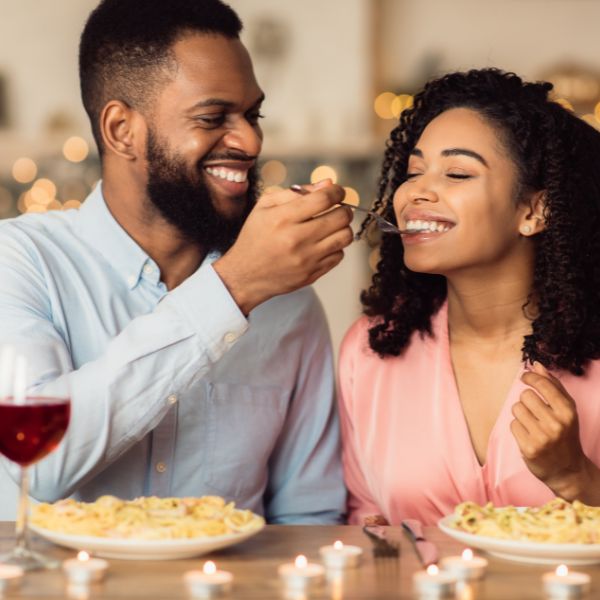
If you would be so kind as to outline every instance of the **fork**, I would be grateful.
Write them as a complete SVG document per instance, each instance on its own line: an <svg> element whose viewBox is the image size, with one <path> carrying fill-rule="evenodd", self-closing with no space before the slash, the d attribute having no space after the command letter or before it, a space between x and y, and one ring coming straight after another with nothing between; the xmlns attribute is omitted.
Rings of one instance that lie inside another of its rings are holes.
<svg viewBox="0 0 600 600"><path fill-rule="evenodd" d="M375 558L390 557L398 557L400 553L399 543L388 540L384 528L380 526L364 526L363 531L373 543L373 554Z"/></svg>
<svg viewBox="0 0 600 600"><path fill-rule="evenodd" d="M381 231L387 233L403 234L409 232L401 230L395 225L381 216L380 214L365 208L344 202L340 202L340 204L365 213L372 217ZM291 190L302 195L305 195L311 193L298 184L292 184L290 187Z"/></svg>

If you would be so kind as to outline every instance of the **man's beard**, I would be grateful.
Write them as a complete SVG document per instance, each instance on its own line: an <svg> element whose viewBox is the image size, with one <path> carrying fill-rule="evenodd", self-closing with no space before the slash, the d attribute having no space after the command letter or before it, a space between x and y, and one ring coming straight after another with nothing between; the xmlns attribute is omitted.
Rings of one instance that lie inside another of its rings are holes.
<svg viewBox="0 0 600 600"><path fill-rule="evenodd" d="M230 217L224 216L215 208L210 191L203 179L202 165L198 164L196 177L191 177L183 160L176 155L169 155L165 145L160 144L155 133L148 130L147 153L148 174L147 193L150 200L164 218L173 225L188 239L201 245L205 251L226 252L234 243L249 213L254 206L258 193L257 175L256 168L250 169L248 173L249 186L244 198L238 200L245 205L240 214ZM230 153L217 158L239 159L246 158L237 154Z"/></svg>

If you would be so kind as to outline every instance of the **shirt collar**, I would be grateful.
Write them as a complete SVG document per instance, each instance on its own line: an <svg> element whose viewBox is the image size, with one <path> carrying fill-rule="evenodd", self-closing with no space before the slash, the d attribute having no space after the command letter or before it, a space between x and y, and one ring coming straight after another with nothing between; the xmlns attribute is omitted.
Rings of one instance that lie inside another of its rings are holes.
<svg viewBox="0 0 600 600"><path fill-rule="evenodd" d="M79 209L77 231L82 240L96 249L124 279L130 290L138 285L142 272L143 267L150 262L154 263L138 244L134 241L115 219L110 212L103 197L101 183L100 181Z"/></svg>

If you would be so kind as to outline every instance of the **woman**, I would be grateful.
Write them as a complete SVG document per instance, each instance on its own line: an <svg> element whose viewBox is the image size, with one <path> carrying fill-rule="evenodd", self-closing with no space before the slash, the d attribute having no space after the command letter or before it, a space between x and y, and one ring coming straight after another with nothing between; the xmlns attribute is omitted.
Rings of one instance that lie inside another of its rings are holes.
<svg viewBox="0 0 600 600"><path fill-rule="evenodd" d="M600 133L549 98L551 83L525 83L514 74L487 69L450 74L430 83L415 98L413 109L405 111L389 140L375 208L409 234L383 234L379 263L370 288L361 296L365 315L347 333L340 352L340 399L346 480L349 490L349 521L355 524L378 514L394 525L407 516L432 524L464 500L501 505L539 505L557 496L600 506L600 223Z"/></svg>

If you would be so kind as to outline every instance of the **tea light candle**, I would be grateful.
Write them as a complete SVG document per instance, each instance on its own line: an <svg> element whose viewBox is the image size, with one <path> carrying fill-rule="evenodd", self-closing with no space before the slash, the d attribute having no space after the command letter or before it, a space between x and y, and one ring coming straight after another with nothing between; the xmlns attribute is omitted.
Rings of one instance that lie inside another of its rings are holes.
<svg viewBox="0 0 600 600"><path fill-rule="evenodd" d="M0 564L0 594L6 590L17 587L20 583L24 573L24 570L19 566L7 564Z"/></svg>
<svg viewBox="0 0 600 600"><path fill-rule="evenodd" d="M296 558L294 563L288 563L281 565L278 570L280 577L289 589L302 590L316 586L323 581L325 569L321 565L314 563L308 563L307 559L304 555L300 555Z"/></svg>
<svg viewBox="0 0 600 600"><path fill-rule="evenodd" d="M439 597L449 596L455 594L456 579L453 574L445 571L440 571L437 565L433 564L428 566L426 570L416 572L413 576L413 582L415 589L420 596Z"/></svg>
<svg viewBox="0 0 600 600"><path fill-rule="evenodd" d="M338 540L332 545L322 546L319 551L323 561L326 567L334 569L355 568L360 564L363 552L360 547L352 545L346 545Z"/></svg>
<svg viewBox="0 0 600 600"><path fill-rule="evenodd" d="M544 589L547 595L553 598L573 598L581 596L589 590L591 578L588 574L577 572L569 572L567 565L559 565L555 572L545 573L542 577Z"/></svg>
<svg viewBox="0 0 600 600"><path fill-rule="evenodd" d="M189 571L184 574L184 580L191 595L198 598L210 598L225 594L231 590L233 579L233 574L227 571L218 570L215 563L211 561L207 561L204 565L202 571L196 570Z"/></svg>
<svg viewBox="0 0 600 600"><path fill-rule="evenodd" d="M463 552L461 556L451 556L442 558L441 565L444 570L450 572L459 580L474 580L482 578L488 565L488 561L484 558L479 556L474 556L472 550L467 548Z"/></svg>
<svg viewBox="0 0 600 600"><path fill-rule="evenodd" d="M90 558L89 554L84 551L80 551L75 559L68 559L63 562L63 569L70 583L75 584L87 584L97 582L102 580L108 567L107 561L99 558Z"/></svg>

